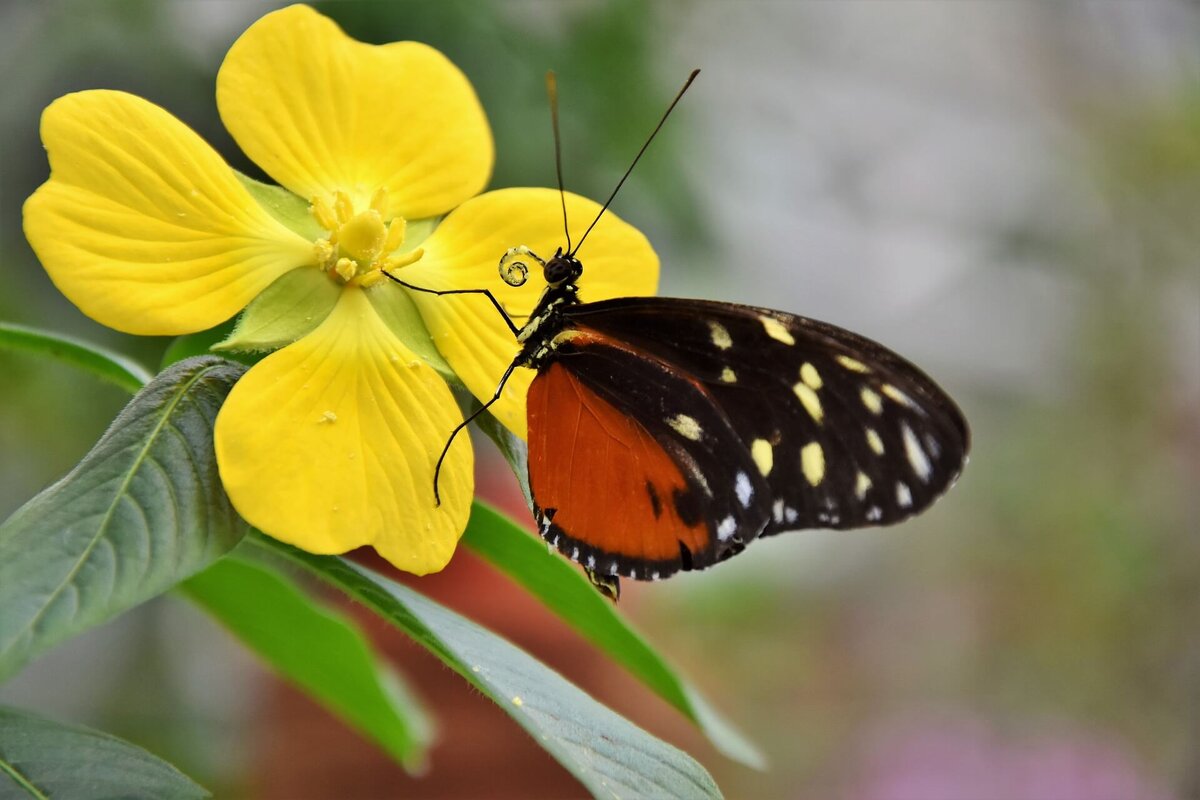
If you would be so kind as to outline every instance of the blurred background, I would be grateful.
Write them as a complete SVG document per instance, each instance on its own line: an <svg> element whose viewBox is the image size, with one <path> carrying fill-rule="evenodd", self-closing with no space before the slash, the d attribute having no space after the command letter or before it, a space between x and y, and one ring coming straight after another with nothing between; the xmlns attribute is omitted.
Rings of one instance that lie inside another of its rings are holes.
<svg viewBox="0 0 1200 800"><path fill-rule="evenodd" d="M476 84L498 142L493 187L554 184L543 71L558 70L567 188L603 199L692 67L704 72L619 199L616 211L647 233L663 259L662 293L769 305L836 323L886 343L924 367L961 403L975 431L971 463L957 489L930 512L896 530L799 533L762 542L715 570L642 587L627 581L621 609L769 754L772 769L761 774L724 760L664 704L631 682L513 586L465 554L419 588L510 637L612 706L701 759L730 797L821 797L869 800L1131 800L1200 797L1200 104L1200 6L1191 2L569 2L488 2L316 4L362 41L422 40L443 50ZM225 798L583 796L583 791L498 710L413 646L364 619L438 717L442 734L425 778L414 781L298 694L278 684L219 629L179 598L165 597L59 649L0 689L0 701L106 729L160 753ZM59 94L90 87L120 88L156 101L194 127L238 168L257 174L222 128L213 99L214 76L227 47L252 20L280 4L222 0L8 0L0 5L0 277L0 318L84 337L156 365L166 341L122 336L87 320L55 291L21 235L20 204L48 174L37 131L39 112ZM0 352L0 518L72 467L127 399L71 369ZM511 474L486 442L478 442L481 491L522 518Z"/></svg>

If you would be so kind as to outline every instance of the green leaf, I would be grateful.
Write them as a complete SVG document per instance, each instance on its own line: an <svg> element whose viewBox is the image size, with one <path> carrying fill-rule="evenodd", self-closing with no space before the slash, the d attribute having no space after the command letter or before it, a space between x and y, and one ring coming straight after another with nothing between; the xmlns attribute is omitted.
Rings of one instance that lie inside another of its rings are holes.
<svg viewBox="0 0 1200 800"><path fill-rule="evenodd" d="M494 509L476 501L463 540L466 545L526 589L583 636L625 668L649 688L694 722L718 750L728 757L746 765L761 769L765 767L765 757L759 749L709 705L702 695L681 676L617 613L613 604L597 592L579 570L559 555L549 550L545 542L528 533Z"/></svg>
<svg viewBox="0 0 1200 800"><path fill-rule="evenodd" d="M655 797L714 798L722 796L708 772L684 752L656 738L599 703L559 675L507 641L417 593L345 559L308 554L256 534L247 541L285 555L323 579L358 600L409 635L492 700L528 732L537 742L597 797Z"/></svg>
<svg viewBox="0 0 1200 800"><path fill-rule="evenodd" d="M212 444L213 426L218 410L243 367L211 356L184 361L162 373L134 397L91 451L67 476L29 501L0 526L0 679L7 678L39 652L163 592L233 548L245 533L245 526L228 502L218 476Z"/></svg>
<svg viewBox="0 0 1200 800"><path fill-rule="evenodd" d="M275 670L378 745L411 772L422 771L433 727L419 703L408 691L398 674L375 656L365 637L350 620L313 600L279 571L243 560L235 552L182 584L182 592L197 603Z"/></svg>
<svg viewBox="0 0 1200 800"><path fill-rule="evenodd" d="M104 733L79 726L59 724L12 708L0 707L0 798L16 798L90 800L192 800L211 797L210 793L170 764L131 744Z"/></svg>
<svg viewBox="0 0 1200 800"><path fill-rule="evenodd" d="M293 269L279 277L250 303L240 316L232 333L224 340L212 346L214 350L264 352L271 351L292 343L311 332L326 319L341 295L341 291L324 272L309 268Z"/></svg>
<svg viewBox="0 0 1200 800"><path fill-rule="evenodd" d="M100 347L57 334L9 323L0 323L0 347L43 355L85 370L131 393L135 392L151 379L151 374L139 364L125 357Z"/></svg>
<svg viewBox="0 0 1200 800"><path fill-rule="evenodd" d="M280 186L259 182L235 170L235 175L258 203L278 221L306 240L314 241L329 235L315 220L309 210L309 199L300 197Z"/></svg>

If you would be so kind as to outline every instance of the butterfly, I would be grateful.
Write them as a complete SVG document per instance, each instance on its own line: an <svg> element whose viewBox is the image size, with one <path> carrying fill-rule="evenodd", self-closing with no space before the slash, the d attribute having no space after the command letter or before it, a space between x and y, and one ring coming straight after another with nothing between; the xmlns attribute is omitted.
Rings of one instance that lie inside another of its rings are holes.
<svg viewBox="0 0 1200 800"><path fill-rule="evenodd" d="M615 597L621 577L650 581L707 567L737 554L756 539L791 530L818 528L842 529L894 524L921 512L952 486L966 463L970 434L965 418L951 398L919 368L878 343L828 323L765 308L694 299L630 297L583 303L579 292L584 263L576 256L591 227L578 242L544 260L524 246L513 247L500 258L499 275L513 287L525 283L531 259L541 266L546 287L524 325L517 326L489 290L453 290L484 293L504 317L521 346L492 399L464 421L463 426L499 398L505 382L517 367L537 371L527 394L528 480L538 532L552 547L583 566L598 587ZM548 75L552 110L557 106L553 77ZM557 113L553 115L557 155Z"/></svg>

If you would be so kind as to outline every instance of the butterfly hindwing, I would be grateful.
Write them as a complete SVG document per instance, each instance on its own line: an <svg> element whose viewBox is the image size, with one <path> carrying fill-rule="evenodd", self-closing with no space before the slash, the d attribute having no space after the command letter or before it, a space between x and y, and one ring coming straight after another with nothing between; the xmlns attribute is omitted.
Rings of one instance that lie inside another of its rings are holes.
<svg viewBox="0 0 1200 800"><path fill-rule="evenodd" d="M924 509L953 484L965 461L969 435L961 413L945 393L917 367L877 343L835 326L778 311L732 304L668 298L623 298L565 308L567 324L622 342L627 347L664 362L701 386L721 411L768 486L770 518L761 535L802 528L847 528L895 523Z"/></svg>
<svg viewBox="0 0 1200 800"><path fill-rule="evenodd" d="M581 327L561 333L552 359L540 369L528 394L530 485L540 532L563 553L596 572L648 579L665 577L678 570L702 568L738 552L763 530L769 519L768 488L740 437L702 382L649 353Z"/></svg>

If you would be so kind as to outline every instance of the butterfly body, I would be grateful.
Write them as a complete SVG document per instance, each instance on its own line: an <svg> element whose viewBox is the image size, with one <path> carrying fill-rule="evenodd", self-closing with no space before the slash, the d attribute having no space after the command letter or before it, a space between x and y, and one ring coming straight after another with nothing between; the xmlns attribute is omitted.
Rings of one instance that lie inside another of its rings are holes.
<svg viewBox="0 0 1200 800"><path fill-rule="evenodd" d="M712 565L735 554L759 537L802 528L851 528L895 523L923 510L954 483L965 462L969 436L964 418L949 397L919 369L877 343L832 325L769 309L678 298L620 298L592 303L581 302L576 284L583 266L561 252L544 264L548 286L517 338L522 346L514 365L537 370L527 398L530 488L539 532L552 546L596 575L651 580Z"/></svg>

